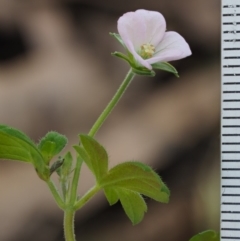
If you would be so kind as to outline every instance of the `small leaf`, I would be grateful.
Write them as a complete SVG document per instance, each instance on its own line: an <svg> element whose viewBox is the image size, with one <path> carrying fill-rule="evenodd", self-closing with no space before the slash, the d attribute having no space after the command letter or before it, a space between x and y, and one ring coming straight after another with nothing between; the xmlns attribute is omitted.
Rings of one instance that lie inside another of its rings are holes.
<svg viewBox="0 0 240 241"><path fill-rule="evenodd" d="M143 198L139 193L127 190L120 188L118 188L117 191L121 203L126 214L134 225L138 224L143 219L144 215L144 214L147 210L147 206Z"/></svg>
<svg viewBox="0 0 240 241"><path fill-rule="evenodd" d="M67 143L67 139L65 136L53 131L49 132L39 141L38 147L42 154L47 165L50 161L55 155L59 154L66 145Z"/></svg>
<svg viewBox="0 0 240 241"><path fill-rule="evenodd" d="M87 154L87 157L84 152L81 148L77 148L75 145L74 147L76 150L86 163L95 176L98 183L107 173L108 169L108 156L106 150L93 138L87 135L80 135L80 139L83 146Z"/></svg>
<svg viewBox="0 0 240 241"><path fill-rule="evenodd" d="M38 149L28 136L27 138L25 134L18 130L4 125L0 125L0 159L3 159L21 161L28 162L33 164L39 177L45 181L49 179L49 168L45 164L43 157Z"/></svg>
<svg viewBox="0 0 240 241"><path fill-rule="evenodd" d="M152 67L155 69L158 69L169 72L173 73L176 77L179 77L178 73L174 66L173 66L170 64L166 62L161 62L153 64L152 63Z"/></svg>
<svg viewBox="0 0 240 241"><path fill-rule="evenodd" d="M219 232L216 232L212 230L208 230L203 232L202 232L192 237L189 241L220 241L220 236Z"/></svg>
<svg viewBox="0 0 240 241"><path fill-rule="evenodd" d="M117 188L119 187L124 188L127 190L138 192L155 200L160 202L167 203L169 200L169 191L164 183L162 182L160 177L148 166L142 163L138 162L126 162L118 165L111 169L105 177L101 180L100 185L104 188Z"/></svg>
<svg viewBox="0 0 240 241"><path fill-rule="evenodd" d="M91 160L88 154L85 149L81 146L73 146L74 148L80 156L84 161L90 170L94 173L94 170L93 169Z"/></svg>

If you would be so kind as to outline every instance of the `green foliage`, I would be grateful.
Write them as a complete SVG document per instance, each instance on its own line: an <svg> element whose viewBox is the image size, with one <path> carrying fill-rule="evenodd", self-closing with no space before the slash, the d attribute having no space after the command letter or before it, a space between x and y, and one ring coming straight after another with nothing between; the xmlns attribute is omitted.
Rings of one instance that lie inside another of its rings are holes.
<svg viewBox="0 0 240 241"><path fill-rule="evenodd" d="M120 201L126 214L134 225L138 224L143 218L144 217L144 213L147 212L147 207L146 203L143 198L139 193L127 190L120 188L116 188Z"/></svg>
<svg viewBox="0 0 240 241"><path fill-rule="evenodd" d="M220 241L220 236L219 232L216 232L212 230L208 230L203 232L202 232L192 237L189 241Z"/></svg>
<svg viewBox="0 0 240 241"><path fill-rule="evenodd" d="M106 150L95 140L91 137L87 135L80 135L80 140L82 144L83 148L78 146L74 146L75 149L81 157L85 162L89 168L93 173L95 176L98 183L100 182L103 177L107 174L108 168L108 156Z"/></svg>
<svg viewBox="0 0 240 241"><path fill-rule="evenodd" d="M174 66L173 66L167 62L160 62L158 63L152 64L153 69L158 69L172 73L177 77L179 77L178 73Z"/></svg>
<svg viewBox="0 0 240 241"><path fill-rule="evenodd" d="M65 136L53 131L49 132L39 141L38 147L43 156L46 163L47 165L55 155L59 154L66 145L67 143L67 139Z"/></svg>
<svg viewBox="0 0 240 241"><path fill-rule="evenodd" d="M0 159L14 160L19 161L28 162L33 164L36 170L36 171L40 178L46 181L49 177L49 168L45 164L43 157L38 149L28 136L27 136L19 130L9 127L5 125L0 125Z"/></svg>
<svg viewBox="0 0 240 241"><path fill-rule="evenodd" d="M57 154L63 149L67 142L66 137L55 132L49 132L40 142L38 146L26 135L22 132L18 130L5 125L0 125L0 159L3 159L21 161L31 163L34 167L38 175L41 179L46 181L49 180L50 174L54 171L60 166L59 162L54 163L50 170L48 164L52 157Z"/></svg>
<svg viewBox="0 0 240 241"><path fill-rule="evenodd" d="M116 166L109 171L107 176L101 181L100 185L105 188L105 187L126 189L132 191L140 193L153 199L160 202L167 203L169 200L169 191L163 183L158 175L148 166L142 163L138 162L125 162ZM110 199L110 204L112 201Z"/></svg>
<svg viewBox="0 0 240 241"><path fill-rule="evenodd" d="M142 219L147 209L146 203L141 195L144 195L160 202L167 203L169 199L170 192L166 185L162 181L160 177L147 165L139 162L131 161L119 164L108 171L108 156L106 150L95 140L91 137L86 135L80 135L80 140L83 146L74 146L75 149L95 176L98 184L104 191L106 197L110 205L112 205L119 201L120 201L125 212L134 225L135 224L139 223Z"/></svg>

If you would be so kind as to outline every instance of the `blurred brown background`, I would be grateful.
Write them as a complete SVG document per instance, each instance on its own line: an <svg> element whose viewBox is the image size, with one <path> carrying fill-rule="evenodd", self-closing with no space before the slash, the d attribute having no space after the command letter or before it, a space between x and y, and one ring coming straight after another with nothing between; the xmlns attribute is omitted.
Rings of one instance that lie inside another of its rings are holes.
<svg viewBox="0 0 240 241"><path fill-rule="evenodd" d="M179 32L189 43L193 53L191 57L173 63L180 73L180 80L165 72L160 72L153 78L136 77L126 94L97 135L97 139L106 147L110 154L111 166L125 160L138 160L149 164L159 173L170 188L172 193L170 202L167 206L148 199L149 210L140 224L133 227L119 204L109 207L102 193L97 196L76 215L76 233L79 241L186 241L194 234L205 229L219 229L219 136L220 102L220 0L178 0L174 1L162 0L135 1L85 0L72 1L60 0L46 0L24 1L0 0L0 122L21 129L37 142L48 130L55 130L69 137L69 148L78 141L77 133L86 133L117 89L129 68L125 62L111 56L110 52L123 50L116 40L109 36L109 32L117 32L117 20L123 13L142 8L159 11L166 17L167 29ZM63 214L56 206L44 182L39 179L31 166L23 163L0 161L0 241L63 241L62 222ZM94 180L89 172L84 168L81 179L80 192L82 194L93 185Z"/></svg>

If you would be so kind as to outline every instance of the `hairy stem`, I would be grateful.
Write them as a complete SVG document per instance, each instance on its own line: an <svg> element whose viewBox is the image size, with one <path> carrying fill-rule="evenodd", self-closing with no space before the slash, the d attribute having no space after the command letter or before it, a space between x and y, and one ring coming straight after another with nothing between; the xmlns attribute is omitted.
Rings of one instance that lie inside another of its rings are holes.
<svg viewBox="0 0 240 241"><path fill-rule="evenodd" d="M71 209L68 209L64 211L64 231L65 241L76 241L74 231L74 219L75 211Z"/></svg>
<svg viewBox="0 0 240 241"><path fill-rule="evenodd" d="M65 204L61 197L60 197L59 193L51 179L50 178L47 182L47 184L55 200L60 208L64 210L65 208Z"/></svg>
<svg viewBox="0 0 240 241"><path fill-rule="evenodd" d="M83 161L80 157L79 155L77 158L76 166L74 172L74 174L72 182L71 190L70 199L69 201L72 206L75 202L77 197L77 191L78 185L80 174L81 166Z"/></svg>
<svg viewBox="0 0 240 241"><path fill-rule="evenodd" d="M96 185L90 189L80 200L76 202L74 206L74 210L77 210L84 206L101 188L97 185Z"/></svg>
<svg viewBox="0 0 240 241"><path fill-rule="evenodd" d="M132 69L130 69L122 83L116 93L111 100L104 110L95 123L91 129L88 135L92 137L94 137L94 136L106 119L111 112L114 108L120 99L123 95L127 88L131 82L135 75L132 71Z"/></svg>

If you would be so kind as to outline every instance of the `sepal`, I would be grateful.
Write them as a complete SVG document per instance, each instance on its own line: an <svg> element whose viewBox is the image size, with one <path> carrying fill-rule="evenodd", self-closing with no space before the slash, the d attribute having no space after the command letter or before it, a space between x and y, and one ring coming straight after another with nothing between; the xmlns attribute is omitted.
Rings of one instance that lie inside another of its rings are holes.
<svg viewBox="0 0 240 241"><path fill-rule="evenodd" d="M109 35L113 37L125 48L126 48L124 43L121 38L119 34L115 33L110 33L112 32L108 33L111 34Z"/></svg>
<svg viewBox="0 0 240 241"><path fill-rule="evenodd" d="M157 69L172 73L177 77L179 78L178 71L175 69L176 68L169 63L167 62L160 62L158 63L152 64L153 69Z"/></svg>

